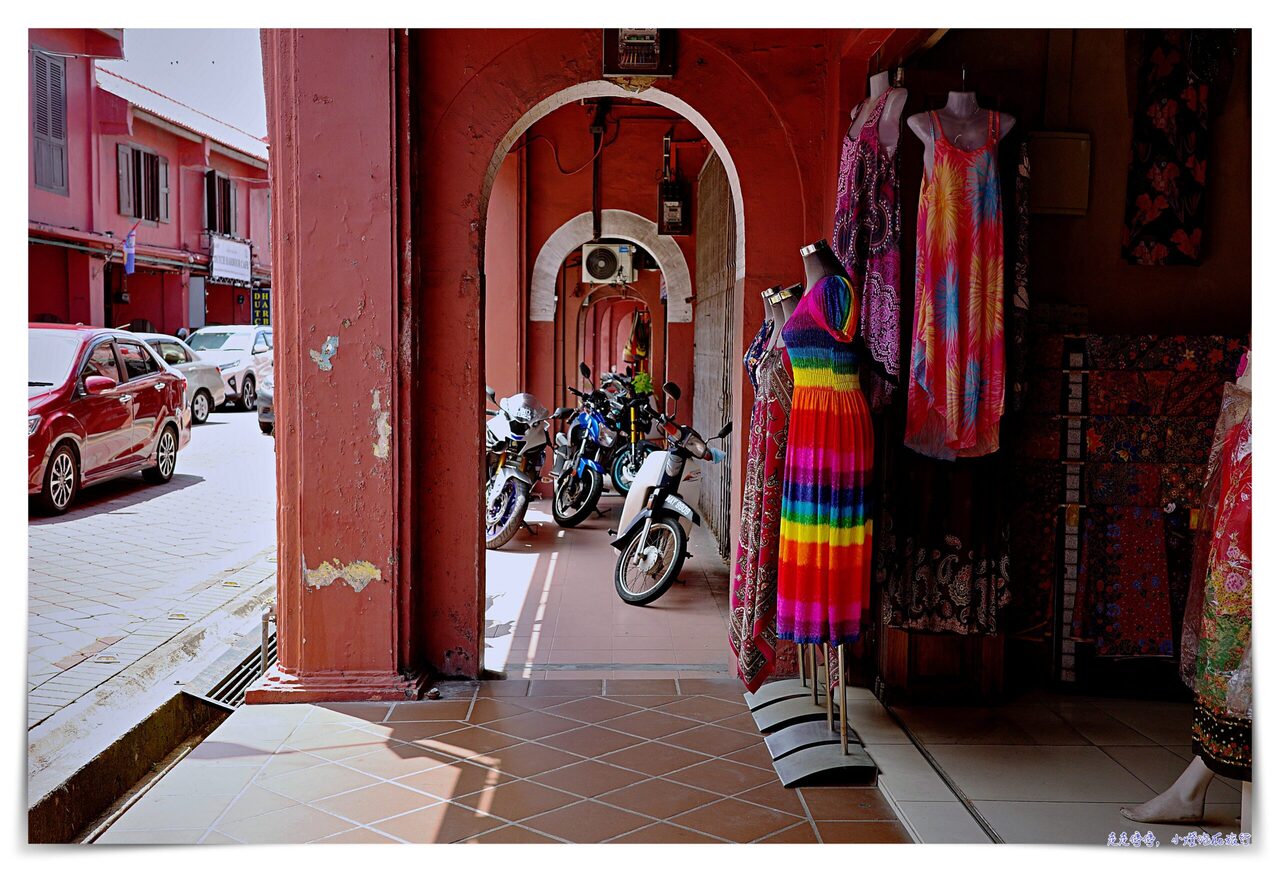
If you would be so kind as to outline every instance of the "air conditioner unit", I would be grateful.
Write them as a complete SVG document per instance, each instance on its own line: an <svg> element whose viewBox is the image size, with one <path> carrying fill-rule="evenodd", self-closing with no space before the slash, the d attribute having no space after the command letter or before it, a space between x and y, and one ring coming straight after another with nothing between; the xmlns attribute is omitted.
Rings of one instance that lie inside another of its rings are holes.
<svg viewBox="0 0 1280 872"><path fill-rule="evenodd" d="M588 243L582 247L582 274L584 283L597 284L617 284L633 282L635 278L635 271L633 267L633 257L636 247L627 243Z"/></svg>

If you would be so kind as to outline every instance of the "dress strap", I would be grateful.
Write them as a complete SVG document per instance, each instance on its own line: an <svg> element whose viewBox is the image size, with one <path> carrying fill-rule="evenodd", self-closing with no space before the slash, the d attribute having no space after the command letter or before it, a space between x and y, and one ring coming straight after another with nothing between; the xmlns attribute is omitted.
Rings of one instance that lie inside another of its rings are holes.
<svg viewBox="0 0 1280 872"><path fill-rule="evenodd" d="M878 125L888 99L896 89L890 88L879 97L871 115L864 124L864 128L870 125Z"/></svg>
<svg viewBox="0 0 1280 872"><path fill-rule="evenodd" d="M935 143L940 138L939 134L942 133L942 127L940 119L936 111L931 110L929 114L931 125L931 129L932 137Z"/></svg>

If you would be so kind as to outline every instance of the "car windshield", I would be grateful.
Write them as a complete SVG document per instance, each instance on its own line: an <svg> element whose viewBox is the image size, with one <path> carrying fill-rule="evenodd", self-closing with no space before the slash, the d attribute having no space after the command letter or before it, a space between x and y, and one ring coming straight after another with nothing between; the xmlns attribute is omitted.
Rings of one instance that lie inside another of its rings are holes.
<svg viewBox="0 0 1280 872"><path fill-rule="evenodd" d="M191 348L198 351L211 350L240 351L246 350L245 343L247 335L228 332L196 332L189 337L187 343Z"/></svg>
<svg viewBox="0 0 1280 872"><path fill-rule="evenodd" d="M29 330L29 386L53 386L61 384L67 379L74 365L76 353L80 345L80 335L72 332L52 330Z"/></svg>

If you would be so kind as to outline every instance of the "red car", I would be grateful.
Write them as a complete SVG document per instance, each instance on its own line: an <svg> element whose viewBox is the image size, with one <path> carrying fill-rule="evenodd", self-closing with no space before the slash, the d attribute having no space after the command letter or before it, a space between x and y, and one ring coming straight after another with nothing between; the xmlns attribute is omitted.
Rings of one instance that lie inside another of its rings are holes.
<svg viewBox="0 0 1280 872"><path fill-rule="evenodd" d="M129 332L95 327L29 324L29 492L46 512L65 513L81 487L139 471L148 482L167 483L175 471L178 450L189 443L191 430L184 402L186 379L166 363L145 342Z"/></svg>

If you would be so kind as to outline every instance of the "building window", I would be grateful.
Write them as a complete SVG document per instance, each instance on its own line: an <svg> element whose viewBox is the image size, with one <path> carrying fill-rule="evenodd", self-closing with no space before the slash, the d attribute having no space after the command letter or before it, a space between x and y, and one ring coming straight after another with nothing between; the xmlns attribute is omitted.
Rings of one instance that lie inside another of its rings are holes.
<svg viewBox="0 0 1280 872"><path fill-rule="evenodd" d="M65 59L32 51L33 73L33 141L35 184L38 188L63 195L68 194L67 163L66 96L65 84L66 80Z"/></svg>
<svg viewBox="0 0 1280 872"><path fill-rule="evenodd" d="M169 187L169 160L137 146L117 144L119 211L121 215L139 218L150 221L168 222L170 218Z"/></svg>
<svg viewBox="0 0 1280 872"><path fill-rule="evenodd" d="M226 175L213 170L208 170L205 177L206 229L211 232L231 236L236 236L236 186L233 180Z"/></svg>

